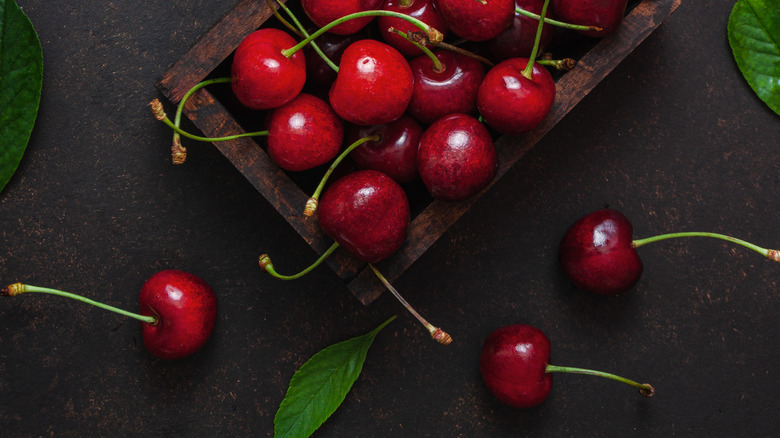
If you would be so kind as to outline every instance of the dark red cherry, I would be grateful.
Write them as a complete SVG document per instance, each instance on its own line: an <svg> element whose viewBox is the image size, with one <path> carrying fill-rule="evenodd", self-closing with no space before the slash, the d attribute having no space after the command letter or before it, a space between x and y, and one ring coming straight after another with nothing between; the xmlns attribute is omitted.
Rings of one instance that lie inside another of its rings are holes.
<svg viewBox="0 0 780 438"><path fill-rule="evenodd" d="M273 111L269 117L267 142L269 157L282 168L291 171L303 171L322 165L334 158L341 148L344 130L342 121L326 102L310 94L302 93L291 101Z"/></svg>
<svg viewBox="0 0 780 438"><path fill-rule="evenodd" d="M397 119L405 112L412 95L413 77L408 62L399 52L387 44L375 40L367 39L353 43L344 51L339 67L339 73L329 92L330 104L339 116L348 122L360 125L374 125L387 123Z"/></svg>
<svg viewBox="0 0 780 438"><path fill-rule="evenodd" d="M542 331L529 325L517 324L502 327L496 330L485 339L480 358L480 370L483 381L491 393L499 400L511 406L522 408L529 408L540 404L547 398L552 388L552 374L547 372L551 351L550 341Z"/></svg>
<svg viewBox="0 0 780 438"><path fill-rule="evenodd" d="M533 129L543 121L551 109L555 96L555 83L549 72L543 67L534 63L530 79L522 74L529 60L525 58L511 58L496 65L488 71L479 89L477 101L478 109L484 120L490 127L504 134L518 135Z"/></svg>
<svg viewBox="0 0 780 438"><path fill-rule="evenodd" d="M399 184L383 173L372 170L361 170L347 175L333 183L320 198L318 213L319 222L323 231L342 246L362 260L369 263L376 263L392 255L406 240L410 217L409 203L406 194Z"/></svg>
<svg viewBox="0 0 780 438"><path fill-rule="evenodd" d="M627 0L551 0L551 7L554 14L559 20L573 24L601 27L602 31L580 31L581 34L592 37L602 37L607 35L614 31L619 25L624 17L627 4Z"/></svg>
<svg viewBox="0 0 780 438"><path fill-rule="evenodd" d="M495 37L506 29L512 21L514 14L514 0L491 0L487 1L473 0L437 0L439 11L449 26L451 32L469 41L484 41Z"/></svg>
<svg viewBox="0 0 780 438"><path fill-rule="evenodd" d="M434 0L385 0L381 9L404 14L418 19L437 30L446 38L448 31L448 26L439 12ZM380 16L376 21L384 41L395 48L405 56L410 57L421 55L422 51L403 37L387 29L393 28L404 33L421 31L418 27L405 20L396 17Z"/></svg>
<svg viewBox="0 0 780 438"><path fill-rule="evenodd" d="M433 53L441 63L442 69L437 71L431 58L425 55L420 55L409 62L414 79L414 88L407 112L423 124L429 124L446 115L454 113L461 113L475 115L477 110L477 92L485 74L485 69L481 63L474 58L458 53L447 50L438 50Z"/></svg>
<svg viewBox="0 0 780 438"><path fill-rule="evenodd" d="M621 213L613 209L602 209L589 214L579 219L567 230L559 245L559 260L565 274L576 287L598 294L607 295L619 294L628 290L636 284L642 273L644 267L632 242L633 227L627 218Z"/></svg>
<svg viewBox="0 0 780 438"><path fill-rule="evenodd" d="M423 181L430 194L437 199L455 201L467 199L487 186L495 175L497 167L497 157L493 141L486 127L472 116L457 113L443 117L432 124L423 134L418 152L418 170Z"/></svg>
<svg viewBox="0 0 780 438"><path fill-rule="evenodd" d="M321 56L313 49L311 45L307 45L304 49L306 55L307 79L306 90L319 95L322 89L327 96L327 91L335 80L337 74L335 70L323 60ZM357 41L366 38L366 33L361 31L356 33L348 35L339 35L327 32L316 38L315 42L325 55L338 66L344 51L348 46Z"/></svg>
<svg viewBox="0 0 780 438"><path fill-rule="evenodd" d="M538 28L539 21L515 12L513 20L509 27L496 37L485 42L492 59L498 62L511 58L521 57L528 58L531 54L534 44ZM516 7L540 15L545 0L515 0ZM552 40L554 35L555 27L549 24L544 24L542 32L538 52L542 53ZM554 19L555 18L548 7L546 18Z"/></svg>
<svg viewBox="0 0 780 438"><path fill-rule="evenodd" d="M337 19L353 13L377 9L381 6L383 0L301 0L301 5L304 11L311 21L319 27L322 27ZM374 17L370 16L353 19L338 25L328 31L340 35L348 35L359 31L372 21Z"/></svg>
<svg viewBox="0 0 780 438"><path fill-rule="evenodd" d="M298 43L288 34L278 29L266 28L254 32L246 37L239 45L235 53L231 69L232 89L236 97L242 104L251 109L260 110L275 108L288 102L300 93L306 80L305 54L299 51L288 58L281 52L294 46Z"/></svg>
<svg viewBox="0 0 780 438"><path fill-rule="evenodd" d="M421 125L407 115L402 115L398 120L384 124L365 127L356 125L349 125L346 130L344 143L348 145L362 138L377 135L381 136L379 141L369 141L355 148L350 154L353 163L360 169L372 169L385 173L400 184L406 184L414 181L418 177L417 164L417 154L420 140L423 131Z"/></svg>

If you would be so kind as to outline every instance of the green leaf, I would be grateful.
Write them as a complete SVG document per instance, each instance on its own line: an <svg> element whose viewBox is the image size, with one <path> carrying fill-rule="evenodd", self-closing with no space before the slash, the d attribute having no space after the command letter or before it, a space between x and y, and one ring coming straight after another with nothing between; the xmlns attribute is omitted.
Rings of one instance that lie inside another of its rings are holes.
<svg viewBox="0 0 780 438"><path fill-rule="evenodd" d="M43 75L43 62L41 45L37 34L28 18L21 10L14 0L0 0L0 192L4 188L17 168L27 146L36 118L40 101Z"/></svg>
<svg viewBox="0 0 780 438"><path fill-rule="evenodd" d="M274 438L305 438L310 436L340 405L360 373L368 350L378 332L396 317L393 316L371 332L330 346L320 351L310 358L293 376L286 394L274 418Z"/></svg>
<svg viewBox="0 0 780 438"><path fill-rule="evenodd" d="M739 0L733 8L728 21L728 38L736 63L748 83L758 96L762 100L776 113L780 115L780 0Z"/></svg>

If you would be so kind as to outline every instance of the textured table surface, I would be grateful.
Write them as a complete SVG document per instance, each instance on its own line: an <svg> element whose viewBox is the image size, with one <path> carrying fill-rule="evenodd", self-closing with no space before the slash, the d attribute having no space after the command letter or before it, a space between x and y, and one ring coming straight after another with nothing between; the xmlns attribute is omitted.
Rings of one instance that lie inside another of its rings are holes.
<svg viewBox="0 0 780 438"><path fill-rule="evenodd" d="M235 3L204 0L112 2L17 0L38 30L44 51L44 84L40 111L28 150L15 176L0 195L0 283L20 281L81 293L119 307L137 309L137 294L146 277L163 268L180 268L200 275L216 289L220 304L217 328L205 348L191 358L175 362L158 361L143 348L138 323L104 311L56 297L26 296L0 301L0 428L2 436L272 436L274 415L295 370L321 347L367 332L394 313L400 317L377 336L359 378L341 407L314 436L324 437L699 436L777 436L780 342L779 266L742 247L707 239L668 241L640 248L646 271L635 289L619 297L597 297L572 289L556 263L557 243L572 221L608 204L631 218L637 238L673 231L709 231L731 234L770 248L780 248L780 119L753 94L735 67L725 33L732 1L687 1L565 118L395 283L419 312L454 336L452 346L439 346L388 293L367 308L361 305L326 267L292 283L271 279L256 266L257 255L269 251L279 271L292 272L308 265L316 255L211 144L190 144L187 164L175 168L169 161L170 131L152 117L146 103L158 95L153 82ZM488 394L479 377L478 359L483 339L499 326L521 322L541 327L552 341L554 364L602 369L654 384L658 395L646 400L624 385L587 376L557 375L550 398L539 407L522 411L502 405Z"/></svg>

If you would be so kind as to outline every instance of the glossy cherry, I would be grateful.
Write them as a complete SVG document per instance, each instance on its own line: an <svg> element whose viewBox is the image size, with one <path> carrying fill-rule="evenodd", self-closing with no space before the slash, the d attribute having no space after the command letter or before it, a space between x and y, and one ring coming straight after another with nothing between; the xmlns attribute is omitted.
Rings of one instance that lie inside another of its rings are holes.
<svg viewBox="0 0 780 438"><path fill-rule="evenodd" d="M381 6L383 0L302 0L301 5L304 11L314 24L320 28L337 19L345 16L354 13L377 9ZM375 18L370 16L353 19L340 24L328 31L340 35L347 35L355 33L362 29Z"/></svg>
<svg viewBox="0 0 780 438"><path fill-rule="evenodd" d="M409 203L406 194L400 185L387 175L374 170L362 170L347 175L336 181L325 191L320 200L318 212L319 223L323 231L338 243L362 260L369 263L375 263L384 259L393 254L406 240L410 217Z"/></svg>
<svg viewBox="0 0 780 438"><path fill-rule="evenodd" d="M400 184L408 184L418 178L417 163L417 156L420 140L423 130L421 125L408 115L403 115L398 119L387 124L367 126L350 125L346 128L345 137L345 144L351 144L361 138L378 135L381 140L366 142L354 149L349 156L357 168L377 170L389 176Z"/></svg>
<svg viewBox="0 0 780 438"><path fill-rule="evenodd" d="M550 364L551 345L547 336L540 329L524 324L517 324L502 327L494 331L485 339L480 358L480 370L483 381L490 392L499 400L513 407L528 408L541 404L548 396L552 388L552 372L565 372L600 376L622 382L638 388L641 394L647 397L654 395L654 388L648 384L642 384L608 373L578 368L554 366Z"/></svg>
<svg viewBox="0 0 780 438"><path fill-rule="evenodd" d="M423 181L430 194L437 199L455 201L467 199L487 186L494 178L497 168L497 156L492 138L486 127L475 118L465 114L452 114L441 118L428 127L423 134L418 152L418 170Z"/></svg>
<svg viewBox="0 0 780 438"><path fill-rule="evenodd" d="M601 209L584 216L576 221L565 233L559 245L559 260L565 274L576 287L601 295L616 295L627 291L633 287L641 277L643 266L636 249L648 243L679 237L710 237L735 243L757 252L770 260L780 262L780 251L763 248L740 239L716 233L702 232L683 232L671 233L640 239L633 239L633 226L625 215L614 209Z"/></svg>
<svg viewBox="0 0 780 438"><path fill-rule="evenodd" d="M439 12L435 0L385 0L381 9L401 13L419 19L440 32L446 37L448 30L448 26ZM384 41L395 48L405 56L410 57L421 55L421 50L404 38L396 33L388 30L392 28L404 33L413 32L420 32L419 28L405 20L396 17L380 16L377 20L377 25Z"/></svg>
<svg viewBox="0 0 780 438"><path fill-rule="evenodd" d="M231 68L232 86L233 93L242 104L251 109L260 110L275 108L288 102L300 93L306 81L305 53L297 51L288 58L281 51L294 47L297 43L290 35L283 31L271 28L264 28L251 33L241 42L236 50Z"/></svg>
<svg viewBox="0 0 780 438"><path fill-rule="evenodd" d="M460 113L475 115L477 111L477 92L485 76L485 69L481 62L469 56L447 50L438 50L433 53L441 64L441 69L437 68L429 56L422 55L412 59L409 63L414 79L413 93L406 112L424 124L430 124L447 114Z"/></svg>
<svg viewBox="0 0 780 438"><path fill-rule="evenodd" d="M597 31L579 31L581 34L592 37L603 37L613 32L619 25L624 17L627 4L627 0L552 0L551 5L553 12L558 19L565 22L575 24L600 27L603 30Z"/></svg>
<svg viewBox="0 0 780 438"><path fill-rule="evenodd" d="M478 108L486 123L494 129L504 134L518 135L530 131L536 127L545 119L551 108L555 97L555 83L548 70L539 64L534 63L530 79L523 75L529 60L525 58L513 58L501 62L489 70L479 88L477 102Z"/></svg>
<svg viewBox="0 0 780 438"><path fill-rule="evenodd" d="M342 145L344 129L342 121L329 105L321 99L306 93L301 93L291 101L284 105L273 110L268 120L268 156L283 169L291 171L304 171L325 164L337 155Z"/></svg>
<svg viewBox="0 0 780 438"><path fill-rule="evenodd" d="M327 91L336 79L337 73L330 65L326 63L320 55L313 49L311 45L307 45L304 49L306 55L307 77L306 90L313 94L315 93L319 96L323 89L325 98L327 95ZM337 65L339 64L342 55L345 49L350 45L355 42L366 38L366 32L361 31L348 35L339 35L327 32L317 37L315 41L318 46L327 57Z"/></svg>
<svg viewBox="0 0 780 438"><path fill-rule="evenodd" d="M502 32L511 24L514 14L514 0L491 0L487 1L473 0L437 0L439 11L449 26L451 32L469 41L484 41L495 37Z"/></svg>
<svg viewBox="0 0 780 438"><path fill-rule="evenodd" d="M390 122L399 118L405 111L412 96L413 78L408 62L397 50L386 44L375 40L362 40L352 44L344 51L339 67L339 73L329 92L330 104L339 116L348 122L360 125L376 125Z"/></svg>
<svg viewBox="0 0 780 438"><path fill-rule="evenodd" d="M496 37L484 42L492 59L498 62L511 58L522 57L528 58L532 52L538 27L538 20L532 19L515 11L513 20L509 27ZM537 14L541 13L544 0L515 0L515 7ZM544 24L539 47L540 52L546 48L552 40L555 33L555 26L548 24ZM553 14L548 10L546 14L546 18L555 18Z"/></svg>
<svg viewBox="0 0 780 438"><path fill-rule="evenodd" d="M32 292L58 295L77 300L139 320L141 324L143 341L148 351L159 358L170 360L183 358L193 354L203 346L209 338L215 325L217 312L217 298L212 288L202 279L192 274L178 270L170 269L157 272L144 283L139 294L140 314L133 313L74 294L58 290L16 283L1 290L0 295L11 296Z"/></svg>

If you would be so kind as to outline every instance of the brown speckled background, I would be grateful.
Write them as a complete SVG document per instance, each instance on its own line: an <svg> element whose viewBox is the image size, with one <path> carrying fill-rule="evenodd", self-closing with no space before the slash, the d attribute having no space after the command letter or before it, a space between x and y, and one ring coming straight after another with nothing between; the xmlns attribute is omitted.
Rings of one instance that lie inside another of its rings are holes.
<svg viewBox="0 0 780 438"><path fill-rule="evenodd" d="M163 268L187 269L206 279L218 293L220 309L216 331L204 349L192 358L173 363L157 360L144 350L137 322L57 297L25 296L0 301L0 435L7 437L56 436L272 436L274 415L293 373L305 360L326 345L366 332L394 313L400 317L377 336L361 375L341 408L314 436L325 437L709 436L778 436L780 267L741 247L714 240L669 241L640 248L646 271L636 289L620 297L595 297L572 289L556 264L557 240L577 217L608 204L631 218L638 238L670 231L705 230L732 234L769 247L780 248L780 120L750 91L733 62L725 33L732 1L684 1L677 11L609 76L395 283L422 314L451 333L456 341L448 348L435 344L388 293L365 309L326 267L294 282L275 281L255 265L258 253L269 251L279 271L292 272L307 265L316 255L211 144L191 144L187 165L174 168L169 162L170 131L152 118L146 103L157 95L153 82L238 1L71 1L17 0L38 29L44 50L45 74L40 114L28 150L15 177L0 195L0 283L20 281L82 293L120 307L137 308L137 294L146 277ZM658 396L646 400L624 385L587 376L556 375L552 396L539 407L522 412L502 405L487 393L478 374L478 357L483 338L498 326L519 322L537 325L551 337L555 364L599 368L655 384Z"/></svg>

